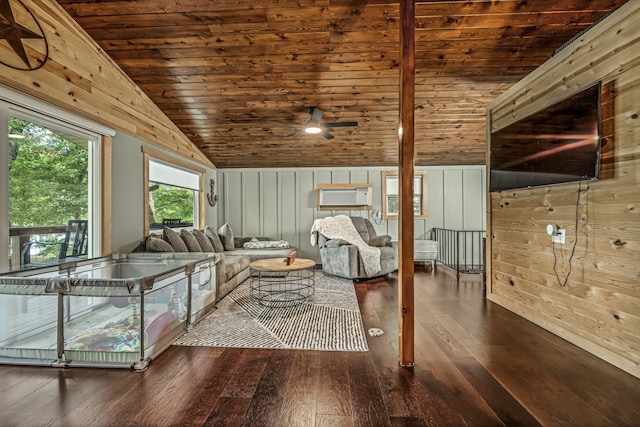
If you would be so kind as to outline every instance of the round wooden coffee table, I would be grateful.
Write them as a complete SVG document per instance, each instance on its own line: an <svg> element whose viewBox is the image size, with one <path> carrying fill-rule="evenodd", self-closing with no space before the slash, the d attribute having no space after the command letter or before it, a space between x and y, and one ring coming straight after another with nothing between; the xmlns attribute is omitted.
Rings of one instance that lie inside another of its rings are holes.
<svg viewBox="0 0 640 427"><path fill-rule="evenodd" d="M251 281L250 285L251 297L257 300L261 305L269 307L284 307L299 304L312 298L315 291L315 278L314 273L315 261L307 259L296 258L292 264L288 265L280 258L258 260L250 263Z"/></svg>

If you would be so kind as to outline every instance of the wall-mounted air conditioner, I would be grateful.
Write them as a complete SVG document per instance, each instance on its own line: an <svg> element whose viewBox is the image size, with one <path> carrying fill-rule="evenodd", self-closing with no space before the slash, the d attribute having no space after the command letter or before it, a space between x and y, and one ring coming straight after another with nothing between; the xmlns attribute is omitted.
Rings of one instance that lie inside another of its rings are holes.
<svg viewBox="0 0 640 427"><path fill-rule="evenodd" d="M366 183L362 184L318 184L317 188L318 194L318 209L342 209L347 208L368 209L372 209L372 184Z"/></svg>

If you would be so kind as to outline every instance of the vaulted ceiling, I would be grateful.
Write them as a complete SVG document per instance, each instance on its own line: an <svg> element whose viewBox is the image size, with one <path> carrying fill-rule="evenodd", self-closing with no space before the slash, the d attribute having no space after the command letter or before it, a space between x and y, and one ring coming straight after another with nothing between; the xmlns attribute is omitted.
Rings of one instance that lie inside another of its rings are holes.
<svg viewBox="0 0 640 427"><path fill-rule="evenodd" d="M399 64L399 3L380 0L93 0L58 0L61 5L218 168L249 167L391 166L397 163L398 148ZM546 60L557 48L627 0L497 0L416 1L416 56L415 165L485 164L485 105ZM323 110L322 122L358 121L358 127L335 127L329 130L334 138L300 132L314 106Z"/></svg>

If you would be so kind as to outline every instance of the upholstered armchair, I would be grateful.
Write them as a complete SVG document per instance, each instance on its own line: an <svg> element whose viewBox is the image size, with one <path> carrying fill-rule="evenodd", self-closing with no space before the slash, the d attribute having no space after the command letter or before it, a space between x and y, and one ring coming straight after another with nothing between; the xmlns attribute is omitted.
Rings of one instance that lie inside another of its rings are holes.
<svg viewBox="0 0 640 427"><path fill-rule="evenodd" d="M382 276L397 270L398 266L396 249L391 244L391 237L386 235L378 236L372 224L368 219L360 217L350 217L353 224L365 243L380 250L380 271L367 273L357 246L339 238L329 239L319 232L317 236L317 244L319 248L323 270L330 274L350 279L361 279Z"/></svg>

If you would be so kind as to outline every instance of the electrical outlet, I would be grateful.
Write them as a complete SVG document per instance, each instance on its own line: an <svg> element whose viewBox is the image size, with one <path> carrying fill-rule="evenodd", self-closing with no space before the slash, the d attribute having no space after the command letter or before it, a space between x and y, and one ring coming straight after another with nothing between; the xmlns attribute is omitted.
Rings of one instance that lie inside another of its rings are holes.
<svg viewBox="0 0 640 427"><path fill-rule="evenodd" d="M566 231L563 229L559 229L553 234L552 239L553 243L565 244L565 237Z"/></svg>

